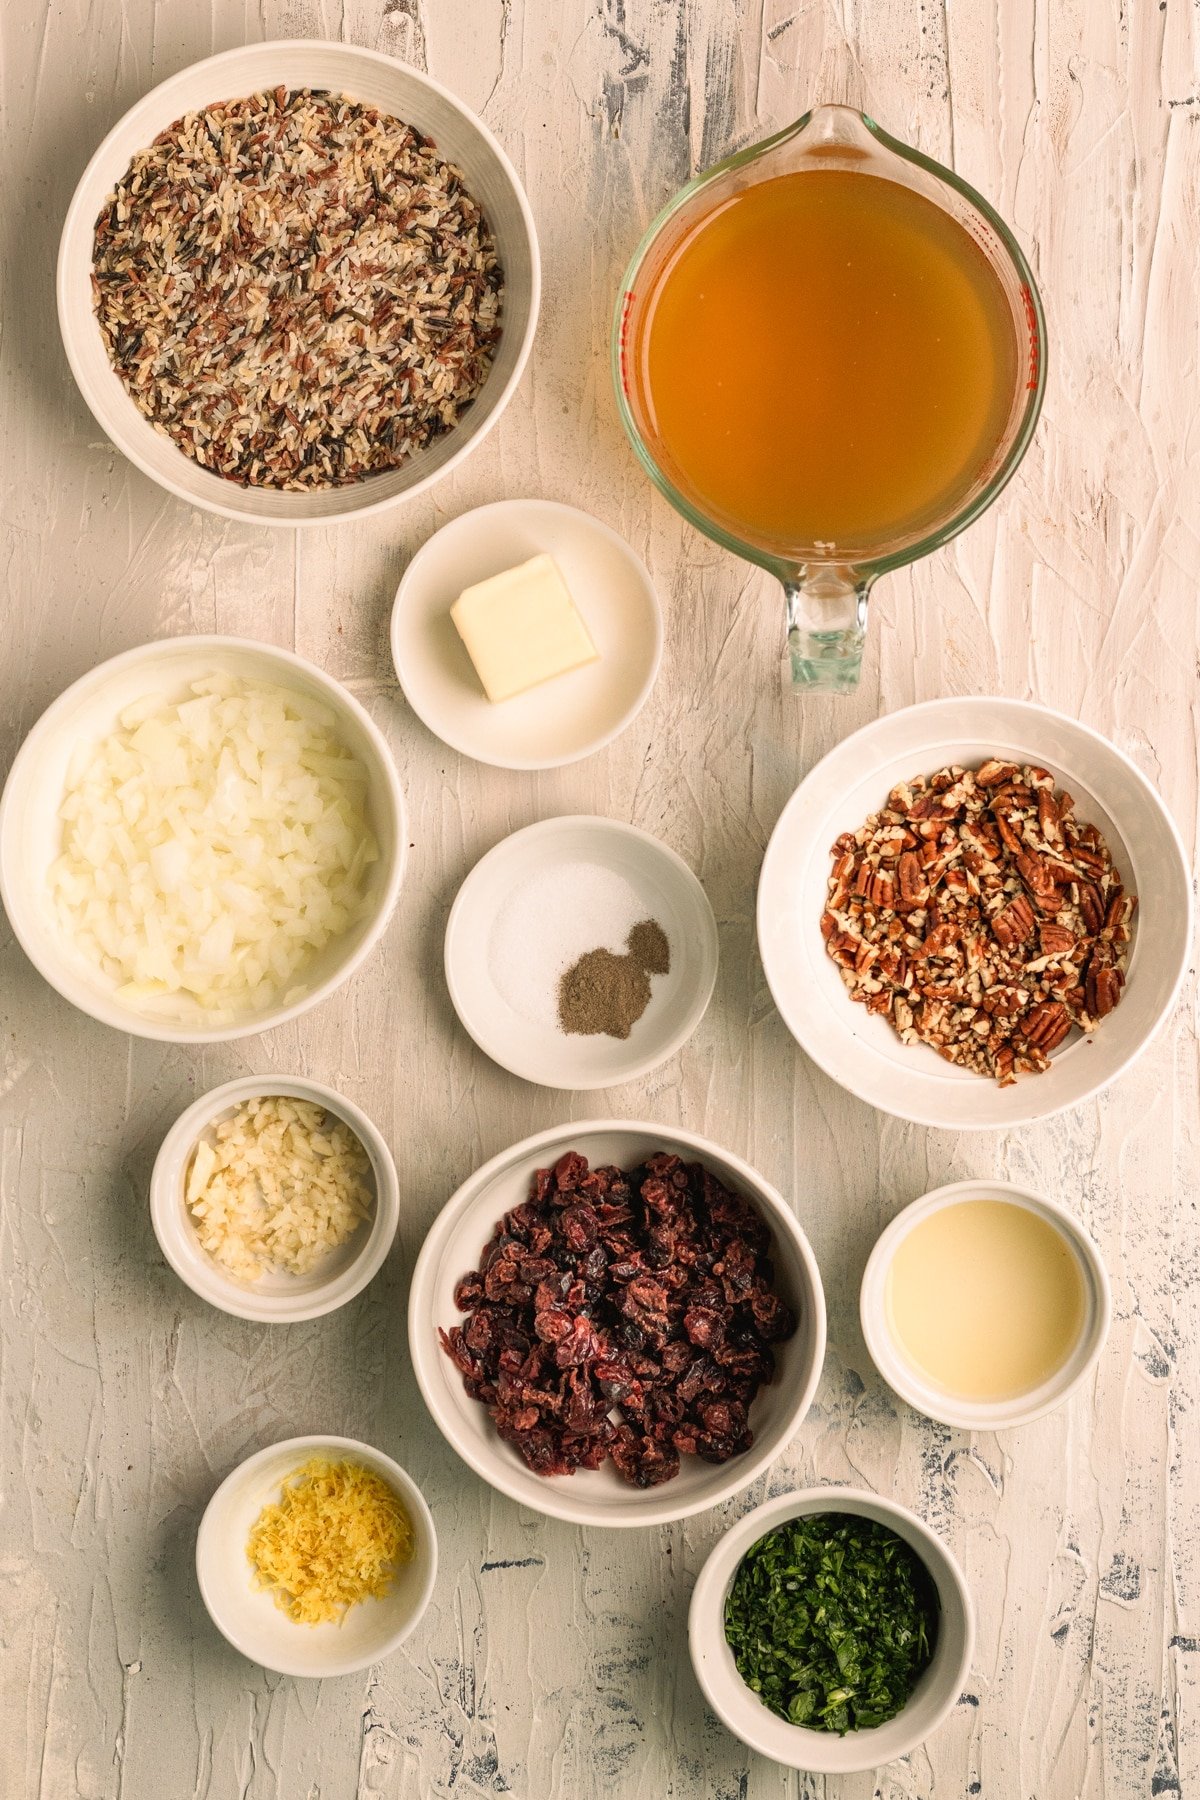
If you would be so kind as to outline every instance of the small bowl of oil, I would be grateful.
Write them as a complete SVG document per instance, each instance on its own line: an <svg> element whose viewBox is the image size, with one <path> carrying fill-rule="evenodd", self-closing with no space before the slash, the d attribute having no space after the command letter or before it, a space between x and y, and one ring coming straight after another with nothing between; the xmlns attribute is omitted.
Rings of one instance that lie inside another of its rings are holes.
<svg viewBox="0 0 1200 1800"><path fill-rule="evenodd" d="M1109 1278L1095 1242L1076 1218L1059 1203L1002 1181L966 1181L938 1188L905 1208L880 1235L866 1264L860 1292L860 1321L872 1359L893 1390L926 1416L962 1429L994 1430L1027 1424L1061 1405L1092 1373L1108 1333L1112 1306Z"/></svg>

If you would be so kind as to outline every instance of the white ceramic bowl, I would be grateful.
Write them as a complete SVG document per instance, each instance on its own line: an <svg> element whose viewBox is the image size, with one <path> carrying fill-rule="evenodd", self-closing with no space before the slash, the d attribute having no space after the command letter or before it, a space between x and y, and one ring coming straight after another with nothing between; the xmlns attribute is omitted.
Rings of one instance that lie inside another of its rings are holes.
<svg viewBox="0 0 1200 1800"><path fill-rule="evenodd" d="M589 756L616 738L640 711L654 683L661 660L663 633L661 610L649 573L631 547L607 526L579 509L544 500L507 500L473 510L440 529L409 563L397 592L390 625L393 662L408 704L429 729L449 746L484 763L521 770L557 767ZM599 660L497 705L488 700L450 616L450 607L464 589L543 553L554 557L599 653Z"/></svg>
<svg viewBox="0 0 1200 1800"><path fill-rule="evenodd" d="M682 1519L726 1500L759 1476L801 1426L815 1393L824 1357L826 1329L824 1297L818 1267L807 1239L787 1201L745 1162L697 1134L651 1123L587 1121L550 1128L511 1147L477 1170L447 1203L427 1235L412 1276L408 1322L410 1355L420 1390L439 1430L466 1463L500 1492L538 1512L581 1525L640 1528ZM478 1266L480 1254L502 1214L528 1198L532 1174L573 1148L595 1165L612 1164L628 1170L659 1149L705 1164L723 1182L754 1200L770 1229L777 1288L799 1317L792 1339L774 1346L777 1366L774 1381L760 1389L749 1412L755 1440L750 1450L718 1467L693 1456L682 1458L680 1474L658 1487L640 1490L623 1481L608 1462L598 1470L545 1479L530 1471L513 1447L500 1439L485 1407L467 1396L461 1376L439 1344L438 1331L463 1321L452 1297L459 1278Z"/></svg>
<svg viewBox="0 0 1200 1800"><path fill-rule="evenodd" d="M252 1662L283 1675L318 1679L348 1674L370 1666L397 1649L412 1632L427 1607L435 1582L438 1557L436 1534L430 1511L418 1487L397 1463L371 1446L350 1438L317 1435L297 1437L262 1449L237 1466L215 1491L203 1515L196 1540L196 1568L200 1592L213 1623L231 1645ZM246 1546L252 1526L264 1506L279 1499L283 1481L314 1455L359 1462L385 1479L399 1495L411 1522L415 1543L414 1557L397 1571L390 1593L382 1599L368 1598L350 1609L341 1622L311 1626L294 1623L276 1604L270 1592L255 1588Z"/></svg>
<svg viewBox="0 0 1200 1800"><path fill-rule="evenodd" d="M961 1429L994 1430L1028 1424L1063 1404L1090 1375L1101 1353L1111 1322L1112 1302L1109 1278L1094 1240L1065 1207L1006 1181L962 1181L936 1189L906 1207L882 1232L868 1259L860 1290L860 1318L868 1350L880 1373L898 1395L928 1417ZM1007 1200L1029 1208L1061 1233L1075 1260L1084 1285L1085 1315L1077 1343L1063 1366L1043 1384L1026 1394L999 1401L975 1402L966 1397L948 1394L925 1381L897 1344L887 1317L886 1285L889 1268L903 1238L932 1213L959 1202L990 1199Z"/></svg>
<svg viewBox="0 0 1200 1800"><path fill-rule="evenodd" d="M0 895L15 935L34 966L66 1000L101 1022L140 1037L192 1043L227 1041L273 1028L321 1003L359 967L382 935L398 896L408 848L404 795L385 740L363 707L337 682L309 662L283 649L235 637L186 636L145 643L97 666L64 691L33 726L13 762L0 802ZM60 849L59 810L70 760L79 745L98 741L115 728L121 710L149 694L182 698L190 680L216 672L266 681L318 700L334 712L338 736L368 770L367 813L381 852L373 868L370 909L348 933L328 944L307 973L308 992L297 1000L213 1026L196 1017L174 1019L148 1015L116 996L116 984L83 956L60 928L48 894L47 874Z"/></svg>
<svg viewBox="0 0 1200 1800"><path fill-rule="evenodd" d="M163 1254L180 1279L209 1304L235 1316L271 1323L286 1323L318 1317L339 1308L363 1290L382 1266L394 1239L399 1219L399 1189L393 1157L380 1132L361 1110L338 1093L306 1078L257 1075L235 1079L198 1098L176 1121L161 1145L151 1176L150 1205L153 1228ZM304 1277L282 1271L265 1274L253 1285L235 1279L201 1247L185 1201L186 1180L192 1152L199 1140L243 1102L261 1096L289 1096L315 1103L345 1122L356 1134L370 1158L374 1191L374 1210L351 1237Z"/></svg>
<svg viewBox="0 0 1200 1800"><path fill-rule="evenodd" d="M447 985L459 1019L477 1044L501 1066L524 1079L560 1089L589 1090L639 1078L672 1056L697 1028L712 995L718 964L718 932L711 906L698 879L677 854L651 835L623 822L588 816L565 816L542 821L502 840L475 865L458 892L447 922L444 957ZM622 954L629 926L649 917L660 924L670 944L671 970L651 978L651 999L627 1038L562 1033L555 1018L558 977L581 955L600 946ZM516 980L502 952L513 929L505 923L507 902L519 907L521 894L551 892L556 870L580 863L595 865L598 878L637 898L629 918L608 940L597 928L565 907L531 919L528 939L531 975Z"/></svg>
<svg viewBox="0 0 1200 1800"><path fill-rule="evenodd" d="M896 1503L865 1491L828 1485L781 1495L752 1510L718 1540L697 1578L689 1610L689 1645L694 1671L708 1704L730 1731L751 1748L785 1766L818 1773L839 1774L870 1770L909 1753L938 1727L957 1703L970 1667L974 1640L974 1609L959 1566L940 1539L914 1513ZM770 1530L792 1518L824 1512L845 1513L876 1520L906 1541L919 1556L936 1587L940 1610L934 1655L903 1710L884 1725L840 1735L796 1726L775 1715L741 1679L724 1633L725 1600L744 1555Z"/></svg>
<svg viewBox="0 0 1200 1800"><path fill-rule="evenodd" d="M299 39L244 45L195 63L151 90L116 124L99 146L79 181L64 226L58 259L57 290L61 335L75 380L97 421L116 446L150 478L190 503L237 520L276 526L326 525L375 512L422 492L460 463L495 424L519 381L533 341L540 296L539 254L532 215L518 176L502 148L483 123L439 83L384 54L345 43ZM95 219L134 155L183 114L219 100L235 99L278 85L341 91L411 123L464 171L468 187L490 221L505 276L501 342L484 388L459 424L399 468L348 486L306 494L239 487L193 462L139 412L112 367L94 316L90 280Z"/></svg>
<svg viewBox="0 0 1200 1800"><path fill-rule="evenodd" d="M887 715L843 740L810 772L785 807L769 843L758 886L758 941L768 984L787 1027L813 1061L842 1086L877 1109L924 1125L949 1129L1013 1129L1080 1103L1113 1082L1136 1059L1173 1009L1186 968L1193 916L1187 855L1163 802L1134 764L1112 744L1080 723L1037 704L982 697L935 700ZM926 1045L903 1045L888 1022L851 999L820 934L834 840L882 806L895 783L955 763L975 766L992 754L1044 767L1076 798L1076 816L1101 828L1127 888L1139 895L1125 989L1119 1006L1088 1037L1075 1033L1053 1054L1051 1069L1005 1087L947 1062Z"/></svg>

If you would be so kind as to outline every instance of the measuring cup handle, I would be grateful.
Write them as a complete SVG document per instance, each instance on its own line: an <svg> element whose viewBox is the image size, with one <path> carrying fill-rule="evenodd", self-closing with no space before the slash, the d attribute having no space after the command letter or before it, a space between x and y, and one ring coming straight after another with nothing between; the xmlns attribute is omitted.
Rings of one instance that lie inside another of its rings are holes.
<svg viewBox="0 0 1200 1800"><path fill-rule="evenodd" d="M872 578L852 571L823 566L799 573L794 580L783 580L792 691L797 692L848 692L858 685L867 623L868 596Z"/></svg>

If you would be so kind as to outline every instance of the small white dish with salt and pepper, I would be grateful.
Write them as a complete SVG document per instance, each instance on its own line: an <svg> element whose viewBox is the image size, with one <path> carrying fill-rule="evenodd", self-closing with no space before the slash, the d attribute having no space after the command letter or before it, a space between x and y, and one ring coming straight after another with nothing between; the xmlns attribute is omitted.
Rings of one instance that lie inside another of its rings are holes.
<svg viewBox="0 0 1200 1800"><path fill-rule="evenodd" d="M399 1221L399 1187L394 1161L382 1134L359 1108L331 1089L303 1077L277 1077L266 1074L235 1079L201 1096L181 1114L162 1143L152 1171L150 1190L151 1221L162 1253L181 1280L210 1305L235 1316L267 1323L290 1323L315 1318L336 1310L360 1293L379 1271L391 1247ZM290 1097L317 1105L354 1132L369 1159L373 1202L370 1214L352 1235L304 1276L271 1269L252 1283L238 1279L202 1247L186 1200L188 1171L198 1143L245 1102L267 1097Z"/></svg>
<svg viewBox="0 0 1200 1800"><path fill-rule="evenodd" d="M513 770L549 769L582 760L615 739L640 711L656 679L663 647L663 617L651 579L641 559L615 531L581 510L549 501L517 499L498 502L461 515L431 537L409 564L397 592L391 623L392 659L407 702L428 729L449 746L478 761ZM555 561L598 653L597 660L498 703L489 701L451 618L450 609L464 589L547 554Z"/></svg>
<svg viewBox="0 0 1200 1800"><path fill-rule="evenodd" d="M715 917L699 880L675 852L641 829L601 817L569 816L546 820L511 835L482 857L464 881L451 910L445 937L445 976L454 1007L467 1032L492 1060L525 1080L562 1090L598 1089L641 1077L674 1054L694 1031L706 1009L717 977L718 941ZM592 950L607 950L613 958L626 956L630 929L649 920L658 926L668 942L669 969L649 975L650 999L625 1036L564 1031L559 1018L559 984L564 975Z"/></svg>

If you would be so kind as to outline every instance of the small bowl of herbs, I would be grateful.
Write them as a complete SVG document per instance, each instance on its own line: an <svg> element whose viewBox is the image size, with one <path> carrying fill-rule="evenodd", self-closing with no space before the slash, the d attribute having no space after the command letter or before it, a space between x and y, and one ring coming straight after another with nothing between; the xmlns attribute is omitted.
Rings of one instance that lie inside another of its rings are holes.
<svg viewBox="0 0 1200 1800"><path fill-rule="evenodd" d="M913 1512L862 1490L826 1486L783 1495L751 1511L717 1542L699 1575L689 1610L689 1640L694 1671L709 1705L727 1727L751 1748L786 1766L822 1773L846 1773L870 1769L908 1753L938 1726L958 1701L970 1666L974 1634L973 1608L959 1566L941 1541Z"/></svg>

